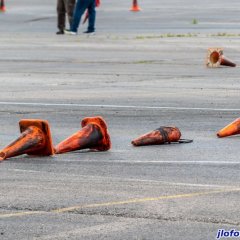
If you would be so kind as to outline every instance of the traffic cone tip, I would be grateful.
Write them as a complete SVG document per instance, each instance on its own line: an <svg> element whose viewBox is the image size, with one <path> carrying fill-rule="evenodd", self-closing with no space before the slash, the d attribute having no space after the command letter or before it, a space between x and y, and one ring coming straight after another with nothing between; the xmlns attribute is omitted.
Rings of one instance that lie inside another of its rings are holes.
<svg viewBox="0 0 240 240"><path fill-rule="evenodd" d="M6 153L2 152L0 152L0 161L2 161L6 159Z"/></svg>
<svg viewBox="0 0 240 240"><path fill-rule="evenodd" d="M239 134L240 134L240 118L235 119L233 122L232 122L217 132L217 136L220 138L221 138L234 135Z"/></svg>

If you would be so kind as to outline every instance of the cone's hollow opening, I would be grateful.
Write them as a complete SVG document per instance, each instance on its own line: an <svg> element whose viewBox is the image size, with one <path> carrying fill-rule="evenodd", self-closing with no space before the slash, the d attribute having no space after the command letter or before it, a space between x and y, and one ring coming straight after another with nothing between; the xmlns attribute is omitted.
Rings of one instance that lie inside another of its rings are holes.
<svg viewBox="0 0 240 240"><path fill-rule="evenodd" d="M218 52L215 51L211 53L210 58L211 63L215 64L216 63L217 63L219 59L219 55L220 56Z"/></svg>
<svg viewBox="0 0 240 240"><path fill-rule="evenodd" d="M94 117L92 117L84 118L81 123L82 127L84 127L89 124L96 125L98 126L100 131L103 136L102 140L100 141L100 145L98 147L92 148L90 149L94 149L100 151L106 151L110 149L111 147L111 142L109 134L108 135L107 125L105 121L102 117L98 116Z"/></svg>

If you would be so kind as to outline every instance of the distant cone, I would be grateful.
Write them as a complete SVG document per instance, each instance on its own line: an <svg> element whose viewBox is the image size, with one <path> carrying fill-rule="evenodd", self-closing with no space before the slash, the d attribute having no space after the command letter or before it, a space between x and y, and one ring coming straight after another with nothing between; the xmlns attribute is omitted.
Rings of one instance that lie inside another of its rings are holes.
<svg viewBox="0 0 240 240"><path fill-rule="evenodd" d="M220 138L229 136L233 135L240 134L240 118L238 118L231 123L219 131L218 130L217 136Z"/></svg>
<svg viewBox="0 0 240 240"><path fill-rule="evenodd" d="M88 10L86 10L83 22L81 23L84 24L85 24L89 17L89 13ZM95 7L99 7L101 3L100 0L95 0Z"/></svg>
<svg viewBox="0 0 240 240"><path fill-rule="evenodd" d="M5 4L4 0L1 0L0 5L0 12L5 12L6 10Z"/></svg>
<svg viewBox="0 0 240 240"><path fill-rule="evenodd" d="M154 145L164 144L165 143L178 142L181 136L181 134L180 130L176 127L161 127L151 132L145 134L139 137L132 141L132 144L135 146Z"/></svg>
<svg viewBox="0 0 240 240"><path fill-rule="evenodd" d="M55 153L58 154L77 150L86 149L88 148L93 150L102 151L106 151L110 149L111 147L111 142L109 134L108 135L107 125L103 118L98 116L99 117L92 117L84 118L81 123L82 127L82 129L60 143L55 147Z"/></svg>
<svg viewBox="0 0 240 240"><path fill-rule="evenodd" d="M16 156L23 154L36 155L46 156L53 155L54 153L51 136L50 129L47 121L42 120L30 119L24 119L19 122L20 130L21 132L21 136L9 145L0 151L0 161L3 161L4 159Z"/></svg>
<svg viewBox="0 0 240 240"><path fill-rule="evenodd" d="M137 0L133 0L132 6L130 10L136 12L141 10L138 5L138 4Z"/></svg>
<svg viewBox="0 0 240 240"><path fill-rule="evenodd" d="M223 49L221 48L209 48L207 54L207 58L206 63L207 67L209 67L213 68L223 66L236 67L236 64L227 58L223 55Z"/></svg>
<svg viewBox="0 0 240 240"><path fill-rule="evenodd" d="M81 23L84 24L85 24L89 17L89 13L88 10L86 10L83 22Z"/></svg>

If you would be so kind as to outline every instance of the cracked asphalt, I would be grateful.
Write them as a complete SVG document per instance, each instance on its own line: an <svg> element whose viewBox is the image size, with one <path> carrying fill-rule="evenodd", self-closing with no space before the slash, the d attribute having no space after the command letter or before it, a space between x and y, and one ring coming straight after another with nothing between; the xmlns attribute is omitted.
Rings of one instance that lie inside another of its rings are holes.
<svg viewBox="0 0 240 240"><path fill-rule="evenodd" d="M219 139L215 133L239 116L240 108L238 100L240 95L239 67L231 68L207 69L204 64L208 47L223 47L225 56L239 64L240 55L239 44L239 1L200 1L196 9L196 2L191 0L177 1L138 0L142 11L137 13L130 12L131 1L124 0L116 2L105 0L97 11L97 31L95 36L85 36L82 32L87 26L81 26L78 36L56 36L56 22L55 1L41 0L14 0L6 3L7 13L0 13L0 82L1 86L0 105L0 147L3 148L19 136L18 120L28 118L49 120L54 144L58 143L81 128L80 123L84 117L100 115L107 121L113 147L107 152L93 152L85 150L47 157L18 156L0 163L0 240L54 239L59 240L97 239L170 240L198 240L215 239L219 229L240 231L239 208L240 185L239 136ZM172 144L136 148L131 145L131 140L162 125L175 125L181 130L183 138L195 140L190 144Z"/></svg>

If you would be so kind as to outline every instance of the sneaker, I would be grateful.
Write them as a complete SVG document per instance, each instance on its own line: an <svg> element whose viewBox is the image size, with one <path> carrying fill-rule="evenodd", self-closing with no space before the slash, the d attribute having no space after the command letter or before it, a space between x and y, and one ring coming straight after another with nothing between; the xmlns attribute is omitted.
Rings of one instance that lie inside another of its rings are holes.
<svg viewBox="0 0 240 240"><path fill-rule="evenodd" d="M69 30L64 30L64 33L68 35L77 35L77 32L76 32Z"/></svg>
<svg viewBox="0 0 240 240"><path fill-rule="evenodd" d="M95 31L93 29L92 31L88 30L83 32L85 34L95 34Z"/></svg>
<svg viewBox="0 0 240 240"><path fill-rule="evenodd" d="M63 30L59 30L59 31L55 33L58 35L64 34L64 31Z"/></svg>

